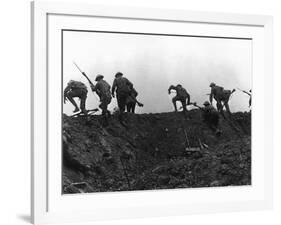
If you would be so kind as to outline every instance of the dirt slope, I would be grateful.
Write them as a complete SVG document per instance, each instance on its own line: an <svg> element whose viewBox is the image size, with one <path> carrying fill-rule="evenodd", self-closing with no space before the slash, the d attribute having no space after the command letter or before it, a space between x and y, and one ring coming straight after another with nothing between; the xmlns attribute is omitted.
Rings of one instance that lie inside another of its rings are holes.
<svg viewBox="0 0 281 225"><path fill-rule="evenodd" d="M182 113L140 114L126 114L125 119L126 126L122 125L116 116L111 117L109 126L103 127L100 116L91 116L90 118L80 117L74 118L63 115L63 193L97 192L106 191L140 190L155 189L237 185L251 185L251 113L237 113L233 114L232 120L221 118L220 126L223 134L219 137L202 122L200 110L193 110L188 113L189 118L185 118Z"/></svg>

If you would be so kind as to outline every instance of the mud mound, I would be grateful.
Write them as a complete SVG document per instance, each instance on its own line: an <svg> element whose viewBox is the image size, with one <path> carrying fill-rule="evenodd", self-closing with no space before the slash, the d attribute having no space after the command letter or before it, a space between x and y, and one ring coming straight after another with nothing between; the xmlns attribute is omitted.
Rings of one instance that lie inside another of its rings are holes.
<svg viewBox="0 0 281 225"><path fill-rule="evenodd" d="M203 187L210 186L249 185L251 181L251 113L235 113L232 117L227 119L221 118L220 127L223 133L219 138L202 120L200 110L191 110L186 117L181 113L141 114L125 114L124 123L120 123L118 116L112 116L108 126L104 126L100 116L80 117L73 118L63 115L63 193L98 192L110 191L145 190L169 188Z"/></svg>

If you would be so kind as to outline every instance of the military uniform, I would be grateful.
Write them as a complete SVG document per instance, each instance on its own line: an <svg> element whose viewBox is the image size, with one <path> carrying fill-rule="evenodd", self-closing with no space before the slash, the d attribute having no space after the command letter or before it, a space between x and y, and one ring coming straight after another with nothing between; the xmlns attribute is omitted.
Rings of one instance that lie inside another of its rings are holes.
<svg viewBox="0 0 281 225"><path fill-rule="evenodd" d="M70 80L67 85L67 86L64 91L64 97L65 101L67 99L73 104L75 108L74 112L78 112L79 110L79 108L73 98L78 97L80 100L80 108L85 114L86 112L85 106L86 102L87 96L88 91L86 85L83 83L78 81Z"/></svg>
<svg viewBox="0 0 281 225"><path fill-rule="evenodd" d="M204 105L203 109L202 107L203 115L203 121L214 131L218 133L222 132L218 129L219 123L219 118L220 120L219 113L209 102L205 102Z"/></svg>
<svg viewBox="0 0 281 225"><path fill-rule="evenodd" d="M127 78L120 76L121 77L116 77L114 80L112 88L112 95L113 97L116 90L117 97L117 101L120 112L124 112L125 111L126 103L128 96L129 96L132 89L133 85Z"/></svg>
<svg viewBox="0 0 281 225"><path fill-rule="evenodd" d="M175 110L176 112L177 110L176 102L179 101L182 103L183 110L186 111L186 105L189 105L190 103L190 96L186 90L185 88L184 88L180 85L175 86L171 85L168 90L168 91L170 95L171 90L175 90L176 91L176 95L172 100Z"/></svg>
<svg viewBox="0 0 281 225"><path fill-rule="evenodd" d="M132 89L128 97L127 96L126 104L127 108L127 112L130 112L135 113L136 102L136 98L138 94L138 93L133 87Z"/></svg>
<svg viewBox="0 0 281 225"><path fill-rule="evenodd" d="M110 86L106 81L102 79L104 77L102 75L98 75L96 79L97 82L95 86L91 86L92 91L95 91L98 95L100 98L100 102L102 103L98 106L102 109L102 114L104 115L110 112L108 110L107 108L110 103L112 98L111 97ZM99 79L100 77L101 79Z"/></svg>
<svg viewBox="0 0 281 225"><path fill-rule="evenodd" d="M230 115L231 113L229 107L229 106L228 102L232 92L229 90L224 90L224 88L216 85L213 83L212 82L210 86L211 88L210 101L212 104L213 98L216 100L217 104L216 103L217 109L220 112L224 111L223 110L224 105L226 109L226 110Z"/></svg>

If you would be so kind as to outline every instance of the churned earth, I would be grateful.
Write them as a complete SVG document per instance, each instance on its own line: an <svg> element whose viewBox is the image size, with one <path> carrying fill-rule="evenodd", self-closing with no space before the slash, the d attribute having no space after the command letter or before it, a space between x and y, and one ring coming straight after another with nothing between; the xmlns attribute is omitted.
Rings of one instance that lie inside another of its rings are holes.
<svg viewBox="0 0 281 225"><path fill-rule="evenodd" d="M234 113L231 119L221 117L220 124L222 133L219 137L203 122L200 110L195 109L188 112L188 116L184 116L182 112L174 112L154 114L125 114L123 123L119 122L118 115L113 115L109 121L109 125L105 126L100 115L72 117L63 114L63 155L62 194L75 193L144 190L203 187L247 185L251 185L251 113L247 112Z"/></svg>

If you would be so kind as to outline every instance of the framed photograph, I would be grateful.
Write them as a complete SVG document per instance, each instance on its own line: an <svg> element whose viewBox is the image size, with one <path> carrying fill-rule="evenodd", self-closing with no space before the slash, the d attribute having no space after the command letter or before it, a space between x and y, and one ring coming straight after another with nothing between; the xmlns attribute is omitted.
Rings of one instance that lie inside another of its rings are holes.
<svg viewBox="0 0 281 225"><path fill-rule="evenodd" d="M272 208L273 128L272 16L244 15L141 8L123 8L84 4L41 2L32 2L32 200L32 220L34 224L127 218L181 215L196 213L265 209Z"/></svg>

